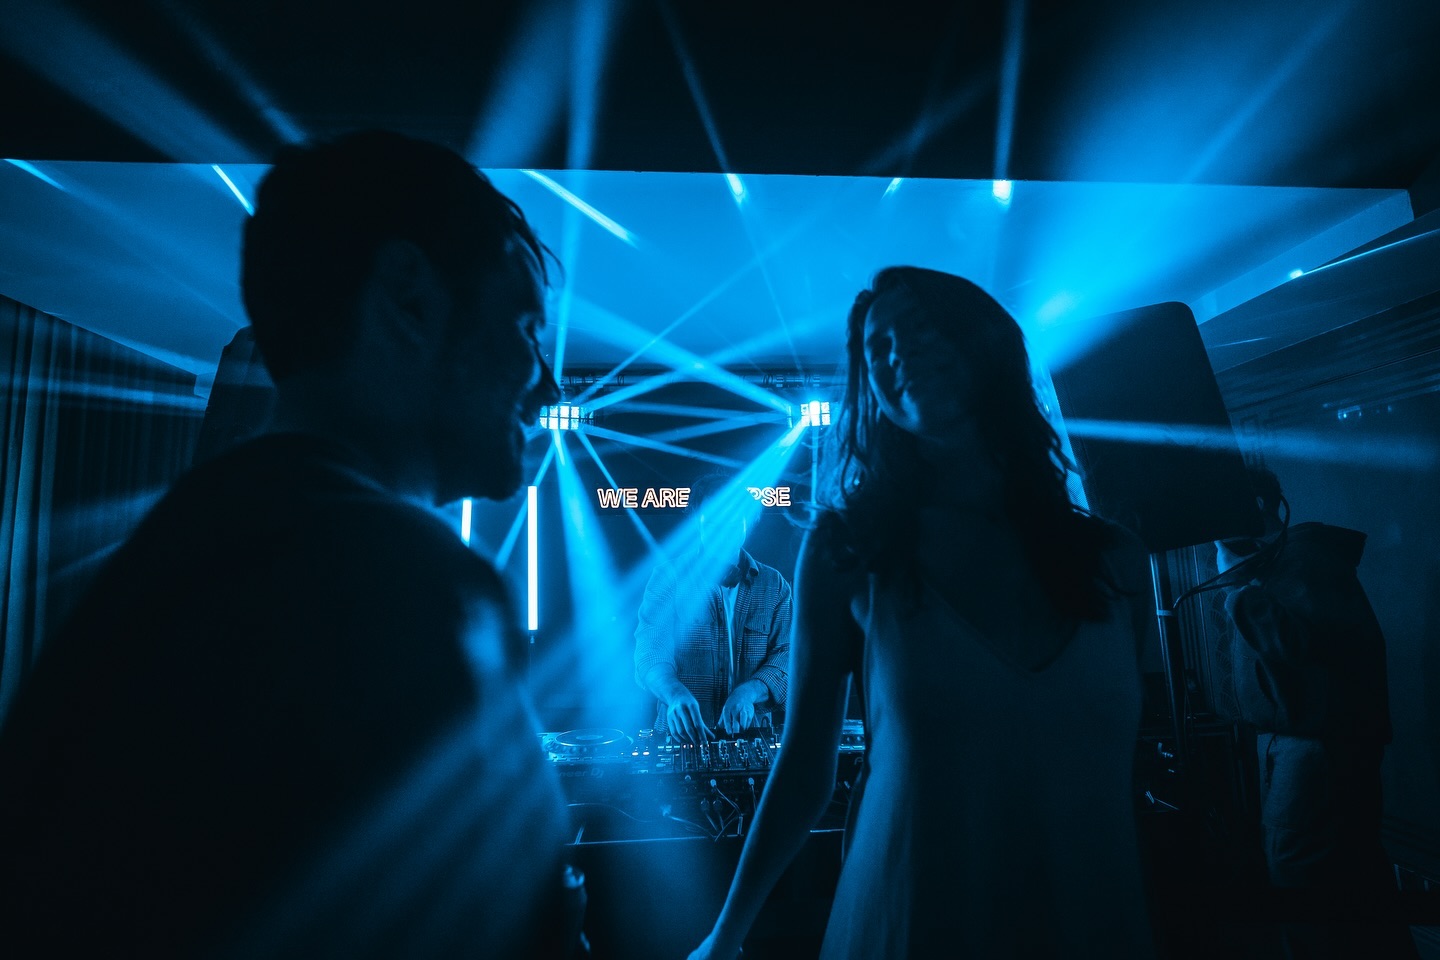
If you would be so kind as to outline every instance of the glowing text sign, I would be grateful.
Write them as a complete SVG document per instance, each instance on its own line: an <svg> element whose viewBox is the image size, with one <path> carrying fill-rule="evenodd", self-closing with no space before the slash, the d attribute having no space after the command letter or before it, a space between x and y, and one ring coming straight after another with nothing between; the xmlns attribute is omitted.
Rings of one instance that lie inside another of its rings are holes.
<svg viewBox="0 0 1440 960"><path fill-rule="evenodd" d="M690 488L662 488L646 488L642 499L639 488L598 488L596 492L599 505L602 509L673 508L687 508Z"/></svg>
<svg viewBox="0 0 1440 960"><path fill-rule="evenodd" d="M606 509L686 509L689 505L690 487L678 488L662 487L658 488L646 488L643 492L638 488L596 488L596 495L599 508ZM746 487L752 497L765 507L788 507L792 504L790 486L772 487Z"/></svg>

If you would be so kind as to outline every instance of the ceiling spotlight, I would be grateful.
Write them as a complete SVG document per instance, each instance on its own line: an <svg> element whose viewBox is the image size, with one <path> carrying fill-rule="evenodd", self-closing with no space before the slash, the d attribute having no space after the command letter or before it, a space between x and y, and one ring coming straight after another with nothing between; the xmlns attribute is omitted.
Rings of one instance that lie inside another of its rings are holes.
<svg viewBox="0 0 1440 960"><path fill-rule="evenodd" d="M1013 189L1013 183L1009 180L994 180L992 183L992 194L995 199L1001 203L1008 203L1012 197Z"/></svg>
<svg viewBox="0 0 1440 960"><path fill-rule="evenodd" d="M541 407L539 423L541 429L578 431L593 423L594 413L582 406L571 404L561 404L553 406Z"/></svg>
<svg viewBox="0 0 1440 960"><path fill-rule="evenodd" d="M827 401L808 401L799 406L801 427L828 427L831 423L831 404ZM792 406L789 421L789 426L793 427L795 423L795 412Z"/></svg>

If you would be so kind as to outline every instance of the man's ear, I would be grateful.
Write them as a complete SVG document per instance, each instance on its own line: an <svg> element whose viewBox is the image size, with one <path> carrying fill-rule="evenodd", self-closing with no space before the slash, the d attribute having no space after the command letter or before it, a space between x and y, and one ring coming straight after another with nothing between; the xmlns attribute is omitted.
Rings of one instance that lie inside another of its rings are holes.
<svg viewBox="0 0 1440 960"><path fill-rule="evenodd" d="M375 326L374 332L384 334L396 342L415 345L440 342L450 302L450 295L430 257L410 240L394 238L381 242L373 256L370 273L361 288L361 311Z"/></svg>

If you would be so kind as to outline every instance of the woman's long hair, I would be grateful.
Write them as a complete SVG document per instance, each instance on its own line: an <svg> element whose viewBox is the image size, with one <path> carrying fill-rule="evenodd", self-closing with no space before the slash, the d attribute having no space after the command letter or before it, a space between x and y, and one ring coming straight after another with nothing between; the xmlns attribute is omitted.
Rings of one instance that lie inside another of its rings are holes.
<svg viewBox="0 0 1440 960"><path fill-rule="evenodd" d="M919 521L916 485L926 479L918 440L883 416L870 389L864 347L865 320L872 304L883 294L904 292L971 361L966 379L982 445L1001 475L1004 516L1020 538L1024 557L1057 614L1068 620L1102 620L1118 588L1102 557L1105 549L1116 541L1113 528L1071 503L1066 486L1066 459L1058 436L1036 401L1023 334L1018 325L999 303L970 281L946 273L914 267L891 267L878 272L869 288L858 295L849 313L847 335L848 371L842 411L830 449L824 505L839 516L848 549L868 570L884 578L915 571L914 547Z"/></svg>

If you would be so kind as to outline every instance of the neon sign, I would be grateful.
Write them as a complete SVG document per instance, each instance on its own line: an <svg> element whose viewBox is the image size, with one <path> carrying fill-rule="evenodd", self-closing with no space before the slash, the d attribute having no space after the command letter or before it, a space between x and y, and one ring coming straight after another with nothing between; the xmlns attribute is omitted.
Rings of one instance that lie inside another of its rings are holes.
<svg viewBox="0 0 1440 960"><path fill-rule="evenodd" d="M602 509L673 508L687 508L690 488L662 488L646 488L642 499L638 488L597 488L596 492L598 504Z"/></svg>
<svg viewBox="0 0 1440 960"><path fill-rule="evenodd" d="M640 488L596 488L597 505L603 510L633 509L686 509L689 505L690 487L644 488L643 494ZM788 507L792 505L790 486L772 487L746 487L750 495L764 507Z"/></svg>
<svg viewBox="0 0 1440 960"><path fill-rule="evenodd" d="M747 487L748 492L765 507L787 507L791 505L790 487Z"/></svg>

